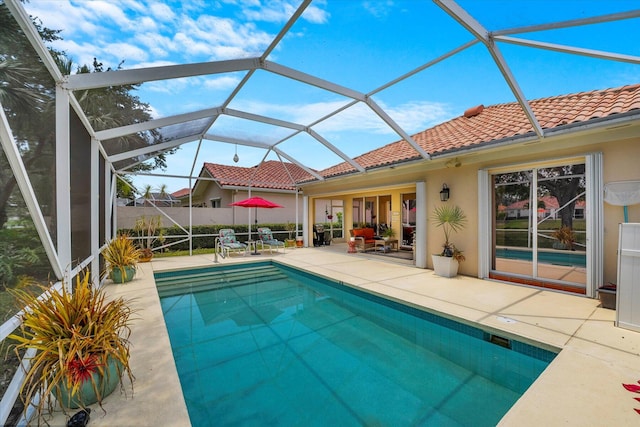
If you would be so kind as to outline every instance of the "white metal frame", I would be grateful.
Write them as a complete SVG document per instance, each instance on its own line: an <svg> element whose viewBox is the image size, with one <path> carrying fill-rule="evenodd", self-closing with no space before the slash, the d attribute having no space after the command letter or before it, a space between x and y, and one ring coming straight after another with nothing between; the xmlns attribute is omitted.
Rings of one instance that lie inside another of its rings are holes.
<svg viewBox="0 0 640 427"><path fill-rule="evenodd" d="M4 1L56 83L56 185L57 245L53 244L5 116L0 107L0 140L57 279L64 279L66 283L82 268L90 264L94 278L98 277L99 229L99 211L104 210L106 221L104 228L106 236L111 236L118 225L115 215L115 172L111 163L166 151L185 143L206 139L261 148L300 166L318 180L324 178L280 148L281 143L303 132L307 134L354 168L354 173L367 173L364 168L312 128L358 103L364 104L398 135L409 143L422 159L431 159L431 155L420 147L373 99L374 95L478 43L485 46L540 139L546 136L497 44L499 42L635 64L640 64L640 57L529 40L513 35L546 30L640 17L640 10L597 17L502 30L490 32L453 0L434 0L436 4L468 31L472 40L406 73L367 93L362 93L276 63L267 59L312 1L304 0L260 57L210 62L63 76L48 51L19 0ZM247 72L230 95L220 106L122 127L94 132L72 91L228 72ZM345 104L312 123L305 124L293 123L244 111L231 110L227 107L257 70L272 73L346 97ZM71 107L77 113L91 138L91 198L92 231L91 244L92 254L75 269L71 271L71 203L69 195L69 171L74 166L69 164L69 118ZM108 156L101 142L107 139L165 126L191 122L210 117L206 130L195 135L184 135L157 145ZM212 129L218 117L223 114L289 129L291 133L273 144L219 136ZM602 242L601 157L592 155L587 162L593 184L587 194L591 206L600 210L591 214L588 232L594 248L599 248ZM426 230L417 228L416 266L426 268ZM426 186L420 181L416 186L419 222L426 223ZM602 275L602 252L594 251L590 258L590 266L600 266L591 270L589 283L599 283ZM110 195L102 204L98 201L99 185L99 153L106 160L105 177L105 194ZM308 228L309 210L309 196L303 196L303 232L305 245L309 244ZM16 325L16 318L0 326L0 339L4 339ZM480 249L487 247L487 231L484 222L480 230ZM487 176L480 173L480 195L487 195ZM488 206L480 202L481 221L487 222ZM0 406L0 421L4 422L7 403L6 395ZM486 277L486 259L481 256L480 277ZM193 167L188 180L196 178Z"/></svg>

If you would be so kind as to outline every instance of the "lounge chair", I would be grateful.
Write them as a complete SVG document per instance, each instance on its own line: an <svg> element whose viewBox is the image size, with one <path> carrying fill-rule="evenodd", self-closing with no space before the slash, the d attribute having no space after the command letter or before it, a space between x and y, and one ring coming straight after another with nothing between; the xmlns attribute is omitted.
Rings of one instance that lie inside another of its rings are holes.
<svg viewBox="0 0 640 427"><path fill-rule="evenodd" d="M246 254L247 245L244 243L238 242L235 236L235 231L232 229L219 229L219 238L221 253L223 257L227 256L233 252L242 252Z"/></svg>
<svg viewBox="0 0 640 427"><path fill-rule="evenodd" d="M274 238L272 232L269 228L265 227L261 227L257 229L258 233L258 237L262 242L263 249L267 245L271 253L273 248L275 247L276 251L282 246L284 252L285 245L283 241L280 241Z"/></svg>

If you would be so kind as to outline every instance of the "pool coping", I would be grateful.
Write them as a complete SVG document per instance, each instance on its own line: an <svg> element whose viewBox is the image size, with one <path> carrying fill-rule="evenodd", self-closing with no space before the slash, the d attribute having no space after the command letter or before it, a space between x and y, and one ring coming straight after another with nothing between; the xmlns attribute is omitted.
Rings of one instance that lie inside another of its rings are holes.
<svg viewBox="0 0 640 427"><path fill-rule="evenodd" d="M301 248L262 257L401 302L456 320L461 320L484 330L494 330L524 342L548 349L563 349L551 364L503 418L499 425L598 425L606 421L606 425L630 425L638 423L640 417L633 409L640 406L621 384L636 382L640 377L640 333L615 327L615 311L598 307L599 301L583 297L462 276L450 279L438 277L432 271L380 260L347 255L346 246L343 253L322 248ZM98 408L92 414L92 425L157 425L190 426L188 415L180 387L153 277L154 271L166 271L214 265L212 254L188 257L160 258L141 265L136 280L125 285L107 285L110 295L136 298L135 304L142 309L132 331L132 369L136 377L134 396L115 393L105 400L106 415ZM238 256L219 260L219 264L252 262L257 259Z"/></svg>

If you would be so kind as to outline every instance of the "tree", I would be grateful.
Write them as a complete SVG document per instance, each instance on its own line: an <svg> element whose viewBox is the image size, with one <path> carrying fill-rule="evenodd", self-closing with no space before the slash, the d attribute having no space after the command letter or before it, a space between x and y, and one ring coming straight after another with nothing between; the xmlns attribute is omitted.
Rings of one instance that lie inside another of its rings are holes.
<svg viewBox="0 0 640 427"><path fill-rule="evenodd" d="M49 73L5 5L0 2L0 100L9 121L30 179L44 215L53 213L54 182L50 177L55 175L55 84ZM74 94L95 131L147 121L152 118L150 106L142 101L133 93L139 85L125 85L79 91ZM103 142L108 153L118 153L162 142L163 138L159 131L153 130ZM4 156L0 156L0 228L7 222L7 207L16 200L16 182ZM166 154L174 153L175 149L151 158L133 167L132 171L146 171L166 168ZM73 63L64 53L50 49L52 55L62 73L67 76L72 73ZM44 28L35 17L34 22L43 40L47 42L61 39L59 31ZM77 67L77 73L112 71L109 66L105 71L103 64L94 58L93 64ZM123 67L121 62L116 69Z"/></svg>
<svg viewBox="0 0 640 427"><path fill-rule="evenodd" d="M573 220L575 208L577 201L585 199L583 196L578 197L580 193L584 191L585 183L585 164L576 164L550 168L538 169L538 181L540 189L555 197L559 205L560 211L561 225L573 230Z"/></svg>
<svg viewBox="0 0 640 427"><path fill-rule="evenodd" d="M98 131L148 121L152 119L150 106L139 99L134 93L140 85L132 85L112 86L101 88L79 91L75 93L77 99L94 130ZM105 148L109 154L119 153L163 142L163 138L159 130L151 130L144 133L140 132L110 140L102 141ZM166 168L166 154L174 153L177 149L159 154L149 159L150 163L143 162L133 167L131 171L146 171ZM90 73L97 73L105 71L114 71L111 67L104 68L103 63L94 58L91 67L84 65L78 68L77 74ZM115 70L121 70L124 60L118 64Z"/></svg>
<svg viewBox="0 0 640 427"><path fill-rule="evenodd" d="M53 193L52 169L55 165L54 157L55 125L54 115L55 85L48 71L31 46L24 34L4 3L0 7L0 101L11 127L24 164L30 178L44 214L51 208L50 198ZM10 204L22 203L22 199L14 194L16 190L16 180L3 154L0 158L0 227L7 222L7 209ZM49 42L59 39L58 32L42 28L36 20L33 20L44 42ZM51 53L55 58L61 53L51 49Z"/></svg>

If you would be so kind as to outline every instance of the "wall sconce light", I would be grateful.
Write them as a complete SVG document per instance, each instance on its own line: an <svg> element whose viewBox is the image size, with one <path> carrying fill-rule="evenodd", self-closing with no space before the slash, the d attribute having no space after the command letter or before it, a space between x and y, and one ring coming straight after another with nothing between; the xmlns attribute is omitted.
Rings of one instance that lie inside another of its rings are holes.
<svg viewBox="0 0 640 427"><path fill-rule="evenodd" d="M449 201L450 191L447 185L445 184L443 184L442 189L440 192L440 199L442 202Z"/></svg>

